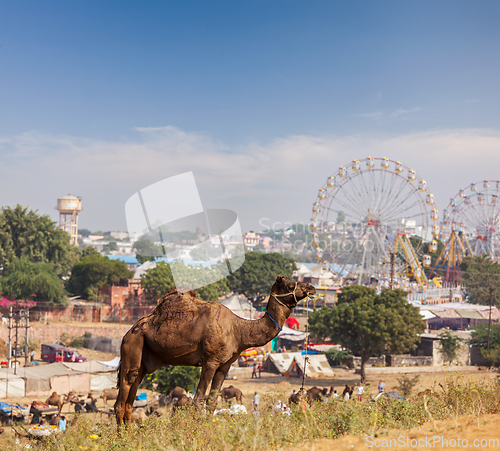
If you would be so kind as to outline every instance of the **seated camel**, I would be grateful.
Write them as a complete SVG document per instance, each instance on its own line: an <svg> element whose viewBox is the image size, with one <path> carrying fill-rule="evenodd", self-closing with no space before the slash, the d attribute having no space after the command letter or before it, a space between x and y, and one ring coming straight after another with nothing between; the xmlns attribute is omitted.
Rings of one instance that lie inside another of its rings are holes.
<svg viewBox="0 0 500 451"><path fill-rule="evenodd" d="M235 398L237 403L241 404L242 403L242 399L244 396L240 390L236 388L232 385L221 390L221 394L222 400L226 402L230 399Z"/></svg>
<svg viewBox="0 0 500 451"><path fill-rule="evenodd" d="M173 288L165 294L151 313L138 320L122 339L120 366L118 372L118 383L119 392L115 407L117 425L130 423L133 403L139 386L145 376L166 365L201 366L201 375L193 402L197 407L204 402L207 390L210 386L209 398L213 401L218 394L232 364L245 349L262 346L277 336L294 308L301 299L315 296L316 291L313 285L301 282L295 283L279 275L272 287L265 315L257 320L247 320L234 315L229 309L218 302L207 302L197 298L196 292L183 288Z"/></svg>
<svg viewBox="0 0 500 451"><path fill-rule="evenodd" d="M178 408L180 408L185 407L191 404L192 400L192 399L187 396L187 395L183 395L179 398L174 398L175 401L173 402L172 407L174 413Z"/></svg>
<svg viewBox="0 0 500 451"><path fill-rule="evenodd" d="M74 392L71 392L66 395L60 395L56 393L58 392L53 392L49 398L44 402L49 405L58 407L59 411L59 413L61 413L63 405L68 402L70 398L74 395Z"/></svg>
<svg viewBox="0 0 500 451"><path fill-rule="evenodd" d="M185 396L186 398L187 396L187 392L184 388L177 386L169 393L169 394L167 398L167 404L170 405L175 402L175 399L180 399Z"/></svg>

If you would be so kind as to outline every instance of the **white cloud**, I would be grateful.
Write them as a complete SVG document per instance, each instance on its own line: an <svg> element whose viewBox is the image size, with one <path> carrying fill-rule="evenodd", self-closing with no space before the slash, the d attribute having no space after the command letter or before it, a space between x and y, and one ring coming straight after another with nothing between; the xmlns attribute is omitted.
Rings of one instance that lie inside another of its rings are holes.
<svg viewBox="0 0 500 451"><path fill-rule="evenodd" d="M316 136L298 135L280 138L268 143L250 143L231 148L202 134L187 132L171 126L137 128L137 139L124 142L45 134L35 131L12 137L0 137L0 151L2 155L0 205L24 204L55 216L54 208L57 197L70 193L82 196L84 209L80 215L82 227L125 230L124 209L125 200L138 190L161 179L193 170L205 208L231 208L241 216L244 229L256 228L261 217L284 221L308 220L318 190L332 173L345 163L371 155L403 161L426 179L441 209L463 187L474 181L500 178L496 168L500 168L500 131L482 129L442 130L393 136Z"/></svg>
<svg viewBox="0 0 500 451"><path fill-rule="evenodd" d="M380 119L383 115L384 114L380 111L376 111L378 112L364 113L359 114L355 115L358 117L362 117L370 119L376 119L376 120Z"/></svg>
<svg viewBox="0 0 500 451"><path fill-rule="evenodd" d="M393 112L391 115L396 117L405 115L420 111L421 109L420 107L416 107L414 108L406 109L400 108Z"/></svg>

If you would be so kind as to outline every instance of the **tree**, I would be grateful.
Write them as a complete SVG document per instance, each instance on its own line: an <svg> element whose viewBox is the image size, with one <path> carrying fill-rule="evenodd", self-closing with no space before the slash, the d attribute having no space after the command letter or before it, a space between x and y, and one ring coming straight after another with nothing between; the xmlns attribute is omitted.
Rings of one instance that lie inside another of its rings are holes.
<svg viewBox="0 0 500 451"><path fill-rule="evenodd" d="M81 228L83 229L79 229L78 231L81 236L86 237L90 236L92 233L89 229Z"/></svg>
<svg viewBox="0 0 500 451"><path fill-rule="evenodd" d="M500 324L491 325L490 332L490 351L489 356L487 351L488 337L488 326L484 325L479 326L472 330L470 344L474 346L478 346L482 355L487 361L489 365L496 367L500 367Z"/></svg>
<svg viewBox="0 0 500 451"><path fill-rule="evenodd" d="M146 271L146 273L141 275L141 285L145 292L147 299L158 301L167 291L175 286L175 284L170 267L166 262L161 261L156 263L156 266Z"/></svg>
<svg viewBox="0 0 500 451"><path fill-rule="evenodd" d="M99 254L99 252L92 246L88 246L80 250L80 257L82 258L88 256L86 255Z"/></svg>
<svg viewBox="0 0 500 451"><path fill-rule="evenodd" d="M186 265L181 261L176 261L171 264L174 269L176 276L176 281L174 279L170 265L164 262L157 262L155 267L148 270L145 274L141 276L141 285L146 293L147 298L152 300L157 301L170 289L177 285L179 287L185 286L190 287L194 282L201 287L195 289L198 297L206 301L215 301L229 290L225 279L216 267L211 269ZM212 280L216 280L216 282L210 283Z"/></svg>
<svg viewBox="0 0 500 451"><path fill-rule="evenodd" d="M154 261L158 257L163 257L164 253L162 250L161 246L155 245L154 242L148 239L140 239L134 243L132 247L136 250L136 257L139 263L142 264L147 261Z"/></svg>
<svg viewBox="0 0 500 451"><path fill-rule="evenodd" d="M121 280L130 278L133 274L128 269L125 263L117 260L112 260L97 253L92 253L87 255L74 265L71 276L66 285L66 289L71 293L89 299L97 299L99 290L104 286L118 284Z"/></svg>
<svg viewBox="0 0 500 451"><path fill-rule="evenodd" d="M40 215L36 212L18 204L15 208L3 207L0 213L0 265L6 269L15 258L27 257L31 262L53 263L57 275L66 275L78 257L78 248L70 244L70 237L66 232L58 228L48 215Z"/></svg>
<svg viewBox="0 0 500 451"><path fill-rule="evenodd" d="M187 391L193 391L196 389L201 373L201 368L197 367L171 366L165 366L148 375L144 379L143 386L148 389L167 394L176 387L179 386L183 388Z"/></svg>
<svg viewBox="0 0 500 451"><path fill-rule="evenodd" d="M500 278L500 266L495 262L486 256L476 256L465 258L461 264L461 269L463 273L463 279L466 295L470 302L485 305L489 305L490 309L489 314L487 348L487 356L489 356L491 320L491 316L492 306L499 306Z"/></svg>
<svg viewBox="0 0 500 451"><path fill-rule="evenodd" d="M446 330L439 334L439 349L443 356L445 363L450 364L457 358L457 352L460 348L464 340L453 334L450 331Z"/></svg>
<svg viewBox="0 0 500 451"><path fill-rule="evenodd" d="M377 295L376 291L367 287L353 286L343 288L336 307L325 307L310 314L309 319L309 330L317 339L322 340L329 338L353 353L361 356L361 379L365 381L365 365L370 357L384 352L397 353L405 352L415 347L424 325L418 308L405 301L406 293L401 290L383 290L381 294Z"/></svg>
<svg viewBox="0 0 500 451"><path fill-rule="evenodd" d="M245 262L239 269L231 274L227 278L227 282L230 289L239 293L244 294L248 297L263 297L268 294L269 289L274 283L277 275L282 275L292 280L293 271L297 269L294 260L290 258L286 258L282 255L278 253L273 253L261 254L257 252L249 252L245 254Z"/></svg>
<svg viewBox="0 0 500 451"><path fill-rule="evenodd" d="M103 252L108 253L109 253L118 249L117 243L115 242L109 242L111 243L104 244L103 247Z"/></svg>
<svg viewBox="0 0 500 451"><path fill-rule="evenodd" d="M58 277L56 268L54 264L45 262L31 262L28 257L13 258L3 275L0 288L3 295L12 300L29 300L57 305L67 305L67 297L63 287L62 280Z"/></svg>
<svg viewBox="0 0 500 451"><path fill-rule="evenodd" d="M190 255L193 260L203 261L207 261L211 259L210 255L208 251L209 250L204 247L198 247L200 248L195 248L190 251Z"/></svg>

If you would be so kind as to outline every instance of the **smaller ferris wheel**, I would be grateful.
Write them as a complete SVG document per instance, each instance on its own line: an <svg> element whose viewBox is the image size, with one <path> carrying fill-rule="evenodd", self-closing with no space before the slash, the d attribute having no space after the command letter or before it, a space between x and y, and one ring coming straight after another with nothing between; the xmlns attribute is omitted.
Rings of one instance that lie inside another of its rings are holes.
<svg viewBox="0 0 500 451"><path fill-rule="evenodd" d="M488 255L493 258L498 259L500 255L500 180L486 180L479 182L475 182L462 189L451 199L449 204L443 213L443 220L447 234L451 236L454 231L461 231L468 243L474 255Z"/></svg>

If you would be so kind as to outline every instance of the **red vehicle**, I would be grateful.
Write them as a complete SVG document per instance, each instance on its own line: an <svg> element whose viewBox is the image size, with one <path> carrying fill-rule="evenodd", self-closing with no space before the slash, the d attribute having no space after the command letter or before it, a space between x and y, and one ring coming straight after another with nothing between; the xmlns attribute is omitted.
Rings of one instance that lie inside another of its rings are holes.
<svg viewBox="0 0 500 451"><path fill-rule="evenodd" d="M61 345L57 344L47 343L43 343L41 349L41 359L49 363L58 362L83 362L87 360L87 359L83 357L76 351L68 349Z"/></svg>

